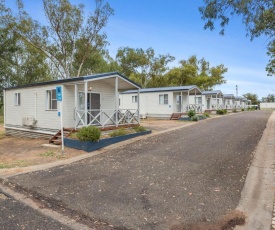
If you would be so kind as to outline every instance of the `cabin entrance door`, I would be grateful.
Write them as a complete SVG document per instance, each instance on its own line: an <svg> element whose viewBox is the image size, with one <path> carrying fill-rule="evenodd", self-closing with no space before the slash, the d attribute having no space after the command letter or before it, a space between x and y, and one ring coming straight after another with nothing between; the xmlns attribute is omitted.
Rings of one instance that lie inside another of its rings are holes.
<svg viewBox="0 0 275 230"><path fill-rule="evenodd" d="M88 113L87 120L87 124L100 125L100 93L87 93L87 107Z"/></svg>

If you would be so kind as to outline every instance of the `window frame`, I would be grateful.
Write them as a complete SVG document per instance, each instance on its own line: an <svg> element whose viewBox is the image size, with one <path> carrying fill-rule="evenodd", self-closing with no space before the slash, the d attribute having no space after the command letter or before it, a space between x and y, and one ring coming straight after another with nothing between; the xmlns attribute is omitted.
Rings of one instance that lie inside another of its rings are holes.
<svg viewBox="0 0 275 230"><path fill-rule="evenodd" d="M169 98L168 94L159 94L159 104L162 105L168 105L169 103ZM165 98L166 97L168 98Z"/></svg>
<svg viewBox="0 0 275 230"><path fill-rule="evenodd" d="M137 95L133 95L132 98L132 103L137 103L138 99L138 96Z"/></svg>
<svg viewBox="0 0 275 230"><path fill-rule="evenodd" d="M14 106L20 106L21 104L21 93L15 93L14 96L15 96L14 99Z"/></svg>
<svg viewBox="0 0 275 230"><path fill-rule="evenodd" d="M48 89L50 90L46 90L46 110L49 111L56 111L57 109L57 102L56 93L56 89ZM53 92L55 92L55 98L53 98ZM53 108L53 105L56 105L56 108ZM53 103L54 102L56 103Z"/></svg>
<svg viewBox="0 0 275 230"><path fill-rule="evenodd" d="M202 104L202 97L200 96L195 96L195 104Z"/></svg>

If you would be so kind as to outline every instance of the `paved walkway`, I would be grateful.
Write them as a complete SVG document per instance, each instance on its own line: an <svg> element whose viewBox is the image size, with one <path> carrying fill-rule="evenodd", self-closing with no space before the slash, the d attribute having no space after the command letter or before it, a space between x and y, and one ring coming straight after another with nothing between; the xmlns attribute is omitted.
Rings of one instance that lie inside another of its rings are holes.
<svg viewBox="0 0 275 230"><path fill-rule="evenodd" d="M245 176L255 148L260 139L270 113L262 112L248 112L206 121L171 132L153 136L133 143L72 164L13 177L7 180L12 183L18 184L31 194L39 194L39 198L47 201L52 208L58 211L64 210L69 215L70 211L91 221L107 223L109 227L114 227L138 229L168 229L174 226L180 227L204 221L205 227L210 222L215 223L217 219L230 210L235 210L241 197L241 192L244 182Z"/></svg>

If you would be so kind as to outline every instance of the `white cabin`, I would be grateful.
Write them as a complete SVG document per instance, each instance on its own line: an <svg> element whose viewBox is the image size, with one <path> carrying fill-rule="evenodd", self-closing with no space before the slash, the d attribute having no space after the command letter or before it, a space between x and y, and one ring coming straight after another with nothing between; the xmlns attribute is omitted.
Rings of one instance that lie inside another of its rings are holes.
<svg viewBox="0 0 275 230"><path fill-rule="evenodd" d="M131 109L137 107L138 97L140 98L140 113L141 117L170 118L173 113L185 113L192 109L198 112L202 112L201 91L197 86L193 85L191 86L184 86L168 87L152 88L140 89L140 91L135 90L125 91L120 94L120 109L130 108Z"/></svg>
<svg viewBox="0 0 275 230"><path fill-rule="evenodd" d="M136 104L130 108L126 107L119 109L119 93L128 90L135 90L139 91L139 85L138 85L124 76L116 72L111 73L99 74L81 77L45 82L22 86L8 88L4 89L4 125L7 135L15 135L19 133L26 135L29 133L36 133L37 137L55 134L57 130L61 130L61 117L63 121L63 127L76 129L85 126L93 125L101 127L110 126L116 126L139 123L139 105ZM58 101L56 89L57 86L61 87L62 93L62 102Z"/></svg>
<svg viewBox="0 0 275 230"><path fill-rule="evenodd" d="M228 110L231 110L235 108L235 98L234 94L225 94L223 95L224 101L224 108Z"/></svg>
<svg viewBox="0 0 275 230"><path fill-rule="evenodd" d="M218 90L215 90L211 91L204 91L202 92L203 98L203 103L205 106L203 110L212 113L210 112L214 112L217 110L222 109L224 108L223 95L222 91Z"/></svg>

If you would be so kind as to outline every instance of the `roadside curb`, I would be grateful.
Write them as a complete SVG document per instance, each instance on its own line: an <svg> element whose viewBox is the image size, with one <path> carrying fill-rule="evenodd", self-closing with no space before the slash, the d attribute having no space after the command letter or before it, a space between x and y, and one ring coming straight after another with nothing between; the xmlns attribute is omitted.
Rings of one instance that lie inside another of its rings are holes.
<svg viewBox="0 0 275 230"><path fill-rule="evenodd" d="M274 129L275 125L275 111L269 118L266 127L260 140L258 144L251 164L249 168L243 189L241 193L241 198L238 205L236 209L244 213L247 217L245 225L235 227L235 230L270 230L272 223L272 212L274 214L274 183L274 162L275 158L274 154L275 148L275 133Z"/></svg>
<svg viewBox="0 0 275 230"><path fill-rule="evenodd" d="M4 186L0 184L0 193L11 199L12 199L16 200L32 208L43 215L44 215L62 224L74 229L89 230L96 230L96 228L91 228L87 226L77 222L77 221L73 219L59 213L46 208L42 208L34 201L26 195L16 192L6 186L4 188Z"/></svg>

